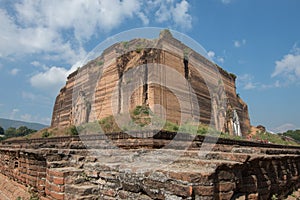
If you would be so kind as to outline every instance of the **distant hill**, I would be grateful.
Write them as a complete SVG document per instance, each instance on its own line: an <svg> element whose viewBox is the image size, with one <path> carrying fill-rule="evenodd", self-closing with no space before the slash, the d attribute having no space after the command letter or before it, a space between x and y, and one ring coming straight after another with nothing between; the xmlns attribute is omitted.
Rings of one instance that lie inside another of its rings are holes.
<svg viewBox="0 0 300 200"><path fill-rule="evenodd" d="M25 126L31 129L38 130L42 129L49 126L37 123L26 122L14 120L0 118L0 126L4 128L2 129L6 129L5 130L10 127L14 127L17 128L21 126Z"/></svg>

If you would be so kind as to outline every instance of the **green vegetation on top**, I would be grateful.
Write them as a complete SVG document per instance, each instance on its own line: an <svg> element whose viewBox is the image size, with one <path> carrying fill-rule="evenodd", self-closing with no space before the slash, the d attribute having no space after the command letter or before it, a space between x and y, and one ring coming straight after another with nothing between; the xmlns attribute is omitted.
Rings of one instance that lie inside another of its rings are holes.
<svg viewBox="0 0 300 200"><path fill-rule="evenodd" d="M42 131L42 138L54 137L57 136L56 132L58 131L63 132L63 135L71 136L75 136L79 134L76 126L72 125L68 127L63 130L55 130L57 129L50 130L46 129Z"/></svg>
<svg viewBox="0 0 300 200"><path fill-rule="evenodd" d="M210 128L206 125L201 124L197 125L192 122L185 122L180 126L172 122L163 120L154 114L148 106L136 106L130 113L131 118L128 122L128 119L122 119L124 116L121 114L117 116L109 116L100 120L99 123L103 132L108 133L118 132L122 131L129 131L127 130L136 131L143 130L145 126L159 127L163 130L173 132L177 131L185 133L198 134L204 135L208 133L213 133L216 135L218 132ZM116 121L122 121L122 127L119 127L119 124L116 123Z"/></svg>
<svg viewBox="0 0 300 200"><path fill-rule="evenodd" d="M0 126L0 140L15 137L25 136L26 138L39 137L43 137L43 138L67 135L90 134L95 134L101 130L106 133L111 133L125 131L135 131L144 130L145 126L159 127L163 130L173 132L179 132L200 135L208 135L217 137L238 140L246 139L242 137L229 135L230 134L220 132L206 125L193 122L185 122L180 126L175 123L161 119L153 113L149 107L144 105L142 106L136 106L130 113L130 118L128 121L127 117L121 114L117 116L109 116L93 123L87 123L77 127L73 125L62 130L48 128L38 132L36 130L30 129L25 126L22 126L18 128L10 127L5 130ZM300 130L290 130L286 132L278 134L273 134L266 132L258 132L252 136L252 141L270 142L271 143L285 145L299 145L300 141ZM122 121L122 127L119 127Z"/></svg>
<svg viewBox="0 0 300 200"><path fill-rule="evenodd" d="M0 125L0 136L1 134L0 140L9 139L7 138L17 137L26 136L32 133L36 132L36 130L31 129L27 128L29 127L23 126L18 127L20 128L10 127L4 131L4 130Z"/></svg>
<svg viewBox="0 0 300 200"><path fill-rule="evenodd" d="M227 133L223 133L216 130L212 128L207 125L190 122L185 122L180 126L176 124L169 121L165 121L156 116L147 106L136 106L130 113L131 117L131 121L124 124L123 123L123 127L119 127L115 120L115 119L120 120L122 117L122 115L118 116L110 116L103 119L99 121L100 126L105 133L109 133L132 130L133 131L143 130L146 125L157 125L157 127L163 127L160 129L172 132L178 132L194 134L201 135L208 135L223 138L237 140L247 140L243 137L230 135ZM300 145L295 142L287 139L281 135L268 133L269 132L258 132L252 137L251 141L277 144L286 145ZM290 131L282 135L287 136L294 138L300 139L300 135L299 131Z"/></svg>

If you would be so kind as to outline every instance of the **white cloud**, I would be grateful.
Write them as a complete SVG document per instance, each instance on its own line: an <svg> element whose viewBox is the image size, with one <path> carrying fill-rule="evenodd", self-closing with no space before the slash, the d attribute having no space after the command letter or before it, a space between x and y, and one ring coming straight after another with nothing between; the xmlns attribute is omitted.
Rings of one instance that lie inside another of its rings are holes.
<svg viewBox="0 0 300 200"><path fill-rule="evenodd" d="M234 46L237 48L238 48L246 44L246 40L244 39L240 41L239 40L235 40L234 42Z"/></svg>
<svg viewBox="0 0 300 200"><path fill-rule="evenodd" d="M243 74L245 75L237 76L237 83L238 87L240 87L245 90L251 90L256 88L258 84L258 83L253 82L253 78L254 79L252 75L248 74Z"/></svg>
<svg viewBox="0 0 300 200"><path fill-rule="evenodd" d="M18 55L23 54L34 54L46 52L50 55L53 54L59 56L59 60L66 61L70 63L74 62L74 60L79 59L76 57L82 56L81 48L74 49L68 41L64 41L61 34L56 30L49 27L44 26L40 25L30 26L19 26L16 20L12 17L7 14L5 10L0 9L0 23L3 28L0 29L0 54L2 57L6 57ZM22 17L22 15L18 17Z"/></svg>
<svg viewBox="0 0 300 200"><path fill-rule="evenodd" d="M45 1L39 0L27 0L16 4L16 9L18 13L18 20L26 25L31 26L48 27L52 30L74 29L74 36L80 41L90 38L94 33L96 29L101 29L106 31L114 28L121 24L126 18L130 18L140 11L141 2L137 0L125 0L121 1L117 0L108 0L94 1L78 0L74 1L62 0Z"/></svg>
<svg viewBox="0 0 300 200"><path fill-rule="evenodd" d="M43 70L47 70L50 68L48 67L44 64L43 64L38 61L32 61L30 64L34 66Z"/></svg>
<svg viewBox="0 0 300 200"><path fill-rule="evenodd" d="M287 82L288 83L293 83L299 80L300 78L300 49L295 46L294 46L291 52L283 57L281 60L275 62L275 67L274 71L271 75L272 78L276 77L280 77L284 78Z"/></svg>
<svg viewBox="0 0 300 200"><path fill-rule="evenodd" d="M251 82L249 82L245 84L244 87L245 90L250 90L256 88L256 86Z"/></svg>
<svg viewBox="0 0 300 200"><path fill-rule="evenodd" d="M278 88L286 86L286 83L283 83L278 80L276 80L276 81L270 84L261 84L260 87L261 89L265 89Z"/></svg>
<svg viewBox="0 0 300 200"><path fill-rule="evenodd" d="M213 62L214 60L221 64L222 64L226 61L225 60L224 58L220 56L216 56L216 53L215 52L210 50L210 51L207 52L207 55Z"/></svg>
<svg viewBox="0 0 300 200"><path fill-rule="evenodd" d="M68 70L67 70L64 68L53 66L54 67L50 67L49 70L45 71L46 72L41 72L35 75L30 78L30 82L33 87L44 90L50 90L51 92L55 92L59 91L59 89L65 82L66 78L68 74Z"/></svg>
<svg viewBox="0 0 300 200"><path fill-rule="evenodd" d="M158 10L157 10L155 14L156 18L156 21L160 23L168 21L172 16L170 10L168 10L167 5L163 4L162 4Z"/></svg>
<svg viewBox="0 0 300 200"><path fill-rule="evenodd" d="M108 0L94 1L78 0L74 1L64 0L54 0L50 1L36 0L23 0L25 1L11 2L9 4L12 9L8 12L0 7L0 23L2 28L0 30L0 58L3 57L14 56L20 54L27 54L48 53L46 59L52 59L66 61L72 64L86 54L85 50L82 48L84 43L89 40L93 36L97 36L103 32L107 32L121 25L125 20L139 18L144 25L149 24L154 15L156 16L155 21L160 22L168 22L168 24L184 28L191 28L192 17L189 13L189 3L185 0L154 0L145 2L141 0Z"/></svg>
<svg viewBox="0 0 300 200"><path fill-rule="evenodd" d="M33 61L30 65L37 66L37 73L31 77L29 81L33 87L45 90L56 91L63 85L66 80L67 75L74 70L77 65L73 65L76 62L83 59L87 53L83 47L86 42L102 33L106 33L116 28L121 25L127 20L131 20L139 19L144 25L148 25L152 20L161 23L167 23L172 26L184 28L191 28L192 24L192 18L189 12L189 3L185 0L154 0L145 2L141 0L102 0L94 1L78 0L74 1L64 0L54 0L50 1L38 0L25 0L23 1L9 2L10 11L0 8L0 56L7 59L16 57L16 55L38 55L41 60L62 61L72 65L72 69L68 70L66 68L54 66L49 67L37 61Z"/></svg>
<svg viewBox="0 0 300 200"><path fill-rule="evenodd" d="M13 76L17 75L19 73L20 69L14 68L12 70L11 69L9 73Z"/></svg>
<svg viewBox="0 0 300 200"><path fill-rule="evenodd" d="M267 84L265 84L255 81L254 77L252 75L248 74L242 74L244 75L237 76L237 86L245 90L254 90L252 89L264 90L269 89L282 87L283 85L280 81L276 80L275 82Z"/></svg>
<svg viewBox="0 0 300 200"><path fill-rule="evenodd" d="M226 61L225 60L223 57L217 57L217 61L222 64Z"/></svg>
<svg viewBox="0 0 300 200"><path fill-rule="evenodd" d="M36 67L39 67L43 65L38 61L32 61L30 64Z"/></svg>
<svg viewBox="0 0 300 200"><path fill-rule="evenodd" d="M192 28L192 16L188 13L190 5L189 4L186 0L181 0L183 1L176 3L174 6L174 1L172 0L166 0L168 1L162 0L155 0L157 1L148 2L152 8L157 8L158 6L158 10L155 13L156 21L160 23L165 22L169 22L173 20L176 26L177 26L184 29L188 29Z"/></svg>
<svg viewBox="0 0 300 200"><path fill-rule="evenodd" d="M190 14L188 14L189 4L186 0L184 0L179 3L176 4L175 8L174 8L172 13L174 21L177 25L183 28L185 28L190 29L192 26L192 18Z"/></svg>
<svg viewBox="0 0 300 200"><path fill-rule="evenodd" d="M143 25L148 25L150 21L149 20L147 16L142 12L138 12L137 14L142 21L143 23Z"/></svg>
<svg viewBox="0 0 300 200"><path fill-rule="evenodd" d="M76 70L81 66L81 62L79 61L76 63L68 70L62 67L53 66L51 67L45 67L47 66L41 64L41 66L43 66L44 71L38 73L34 75L30 78L30 84L34 87L42 90L46 90L53 94L57 94L60 88L64 85L68 75ZM28 93L23 93L22 96L26 98L33 98L33 95Z"/></svg>
<svg viewBox="0 0 300 200"><path fill-rule="evenodd" d="M215 56L215 52L213 51L208 51L207 54L210 59L213 59Z"/></svg>
<svg viewBox="0 0 300 200"><path fill-rule="evenodd" d="M220 1L224 4L228 4L232 2L232 0L222 0Z"/></svg>
<svg viewBox="0 0 300 200"><path fill-rule="evenodd" d="M10 118L11 119L15 119L16 115L20 110L16 108L15 108L11 111L9 119Z"/></svg>

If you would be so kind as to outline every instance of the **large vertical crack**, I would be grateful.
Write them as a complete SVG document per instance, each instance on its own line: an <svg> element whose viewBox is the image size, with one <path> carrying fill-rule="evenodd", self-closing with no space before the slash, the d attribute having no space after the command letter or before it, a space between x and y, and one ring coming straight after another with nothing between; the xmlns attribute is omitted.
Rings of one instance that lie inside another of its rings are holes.
<svg viewBox="0 0 300 200"><path fill-rule="evenodd" d="M194 119L194 109L193 105L192 94L191 95L192 90L191 85L189 83L190 78L189 75L189 62L187 57L185 55L183 60L184 66L184 75L188 85L187 86L189 89L188 93L191 109L191 113L190 113L192 117L193 121Z"/></svg>
<svg viewBox="0 0 300 200"><path fill-rule="evenodd" d="M146 105L148 104L148 68L147 61L146 59L145 64L144 76L143 80L144 78L143 83L144 81L143 88L143 92L144 96L143 100L143 104Z"/></svg>
<svg viewBox="0 0 300 200"><path fill-rule="evenodd" d="M184 63L184 67L185 79L188 80L189 78L189 74L188 59L186 58L184 58L183 63Z"/></svg>

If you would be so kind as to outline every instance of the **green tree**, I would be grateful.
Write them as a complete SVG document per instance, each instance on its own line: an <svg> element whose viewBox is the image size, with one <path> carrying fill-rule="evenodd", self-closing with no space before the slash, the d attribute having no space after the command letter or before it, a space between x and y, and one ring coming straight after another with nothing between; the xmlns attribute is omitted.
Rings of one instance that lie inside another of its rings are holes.
<svg viewBox="0 0 300 200"><path fill-rule="evenodd" d="M282 134L283 136L287 136L292 138L298 141L299 143L300 141L300 130L289 130L287 131Z"/></svg>
<svg viewBox="0 0 300 200"><path fill-rule="evenodd" d="M16 136L16 128L12 127L10 127L5 131L5 135L8 137L12 137Z"/></svg>
<svg viewBox="0 0 300 200"><path fill-rule="evenodd" d="M16 131L16 135L19 136L24 136L30 133L30 129L25 126L20 126Z"/></svg>
<svg viewBox="0 0 300 200"><path fill-rule="evenodd" d="M30 129L28 127L24 126L20 126L16 131L16 136L25 136L31 133L36 132L36 130Z"/></svg>
<svg viewBox="0 0 300 200"><path fill-rule="evenodd" d="M0 135L4 135L5 133L4 129L2 129L4 128L0 126Z"/></svg>

